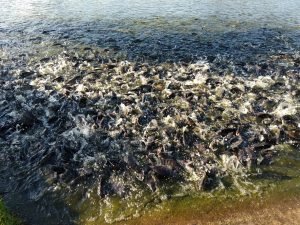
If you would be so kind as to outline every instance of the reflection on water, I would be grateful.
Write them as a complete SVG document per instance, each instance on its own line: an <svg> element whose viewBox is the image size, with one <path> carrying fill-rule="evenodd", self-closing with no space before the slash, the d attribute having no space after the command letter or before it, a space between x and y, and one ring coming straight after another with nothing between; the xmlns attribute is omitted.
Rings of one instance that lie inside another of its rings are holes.
<svg viewBox="0 0 300 225"><path fill-rule="evenodd" d="M114 0L89 0L85 1L77 0L50 1L44 0L1 0L1 21L9 21L13 23L24 21L41 19L46 20L67 21L72 20L77 21L108 20L131 19L143 19L157 17L165 17L171 19L175 17L182 18L193 18L204 19L212 17L217 17L224 21L229 20L240 22L251 22L262 25L274 27L279 25L286 26L292 26L299 25L300 17L298 11L300 4L298 0L284 1L257 0L249 1L227 0L223 1L215 0L191 0L187 1L169 0L150 0L146 1L134 0L126 0L122 1Z"/></svg>
<svg viewBox="0 0 300 225"><path fill-rule="evenodd" d="M72 40L78 43L90 44L122 52L133 60L176 61L180 60L187 61L195 60L220 54L226 57L233 55L237 58L247 58L252 57L253 62L258 55L268 55L271 51L282 52L293 51L300 47L300 16L297 9L300 8L300 4L298 0L290 1L238 1L234 0L220 1L199 0L195 1L160 1L156 0L144 1L121 1L110 0L98 1L94 0L84 1L75 0L57 1L31 0L20 1L16 0L12 1L4 0L0 12L0 45L12 48L19 47L18 51L26 52L25 47L29 49L27 53L33 50L37 44L59 41L66 43Z"/></svg>

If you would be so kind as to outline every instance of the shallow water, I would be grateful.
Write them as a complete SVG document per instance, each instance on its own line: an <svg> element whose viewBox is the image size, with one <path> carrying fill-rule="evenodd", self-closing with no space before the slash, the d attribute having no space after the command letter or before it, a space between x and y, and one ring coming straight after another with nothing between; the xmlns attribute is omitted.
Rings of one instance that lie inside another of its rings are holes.
<svg viewBox="0 0 300 225"><path fill-rule="evenodd" d="M101 224L127 220L128 224L159 224L159 220L176 216L168 221L173 224L177 216L181 218L201 220L203 215L214 210L215 205L219 205L219 213L212 213L211 217L220 218L229 210L245 208L247 204L240 204L240 201L255 203L258 198L263 202L268 198L281 199L284 192L292 192L291 196L298 198L300 160L299 151L299 136L280 140L285 144L269 150L276 156L271 166L258 166L250 169L247 174L236 174L238 178L222 177L222 187L202 192L190 192L183 186L170 188L168 181L154 193L147 188L124 199L117 196L98 196L98 183L88 176L87 181L77 179L78 185L70 187L68 183L55 186L48 164L55 165L52 153L56 141L75 142L74 148L86 151L77 163L63 162L70 171L66 179L77 173L85 173L84 169L95 154L92 138L81 141L81 136L88 137L92 132L91 124L80 121L80 116L85 113L80 108L87 101L102 97L82 93L86 85L94 91L104 90L103 94L113 90L119 95L128 93L118 88L118 78L111 80L110 74L116 75L114 71L108 70L108 75L98 76L95 86L93 75L110 66L138 63L137 72L142 72L143 68L156 70L162 66L164 75L170 73L174 76L165 79L172 81L190 73L185 71L181 74L180 67L199 66L205 76L212 77L208 88L214 93L214 85L226 84L225 75L237 83L241 82L257 94L264 93L257 100L255 111L260 113L266 110L260 100L271 99L279 109L271 113L280 118L273 125L282 126L280 117L291 114L299 128L299 88L300 54L300 1L258 0L249 1L227 0L196 0L192 1L152 0L145 1L131 0L120 1L112 0L66 0L62 1L32 0L0 0L0 59L1 85L6 88L0 100L0 125L8 117L17 117L27 103L35 108L34 116L38 115L39 122L35 121L33 128L23 134L13 128L5 135L6 128L0 127L0 146L3 150L0 154L0 192L9 207L31 224ZM62 103L58 114L67 120L66 125L49 129L47 118L51 111L38 111L39 106L55 104L56 98ZM275 82L271 95L261 87L255 89L255 84L269 86L268 79ZM73 141L66 131L70 128L79 129L78 140ZM62 147L56 161L72 161ZM218 115L207 122L212 130L219 128L223 122L214 122ZM175 102L175 106L184 114L187 102ZM214 98L205 112L215 114ZM103 110L103 102L92 104L91 109ZM141 84L128 75L128 86ZM80 76L88 79L83 86L80 82ZM199 87L206 91L205 85L194 88L199 96ZM114 160L123 159L123 154L119 153ZM65 89L64 80L73 84ZM30 94L33 89L36 100L32 100ZM109 156L115 154L105 150L103 154ZM40 134L45 143L41 143L37 140ZM16 87L16 92L10 92L11 85ZM70 96L63 91L76 91ZM242 94L240 99L248 99L247 94ZM59 166L55 173L64 173ZM256 123L251 116L248 123ZM264 124L259 124L257 129L263 129ZM185 87L192 86L181 80ZM96 163L101 164L104 160L100 158ZM8 107L6 100L13 102ZM9 111L10 106L17 111ZM230 111L225 120L231 117ZM45 96L53 97L45 100ZM269 135L263 134L262 139ZM138 220L132 219L141 216ZM80 106L76 109L77 102Z"/></svg>
<svg viewBox="0 0 300 225"><path fill-rule="evenodd" d="M258 1L211 1L202 0L194 1L159 1L155 0L145 1L97 1L78 1L74 0L64 1L2 1L0 12L1 46L21 46L28 45L32 52L32 43L36 44L49 41L59 41L66 42L74 39L76 43L91 44L124 52L131 59L162 61L170 60L175 61L181 60L190 61L209 56L222 55L234 55L238 58L255 60L256 56L269 54L274 51L292 51L299 48L299 31L300 17L297 9L300 7L299 1Z"/></svg>
<svg viewBox="0 0 300 225"><path fill-rule="evenodd" d="M171 18L191 18L206 19L212 17L219 18L226 21L247 22L263 26L277 27L282 26L294 27L299 25L300 19L298 11L299 6L299 2L295 0L289 1L271 1L267 0L241 1L234 0L218 1L199 0L189 1L151 0L147 1L127 0L121 2L114 0L104 0L100 1L94 0L83 1L77 0L52 1L40 0L26 0L22 1L16 0L10 1L2 0L2 19L1 23L12 23L13 25L24 22L38 20L43 23L54 21L67 22L71 21L78 24L84 21L104 21L140 19L146 19L160 17Z"/></svg>

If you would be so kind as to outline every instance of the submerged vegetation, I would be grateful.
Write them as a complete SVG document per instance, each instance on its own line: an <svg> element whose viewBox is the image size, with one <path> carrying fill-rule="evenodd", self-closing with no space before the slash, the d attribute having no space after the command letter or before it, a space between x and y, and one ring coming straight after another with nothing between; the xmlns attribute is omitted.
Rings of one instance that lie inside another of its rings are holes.
<svg viewBox="0 0 300 225"><path fill-rule="evenodd" d="M12 215L11 214L4 205L3 201L1 199L0 202L0 225L19 225L21 224L20 220L15 217Z"/></svg>

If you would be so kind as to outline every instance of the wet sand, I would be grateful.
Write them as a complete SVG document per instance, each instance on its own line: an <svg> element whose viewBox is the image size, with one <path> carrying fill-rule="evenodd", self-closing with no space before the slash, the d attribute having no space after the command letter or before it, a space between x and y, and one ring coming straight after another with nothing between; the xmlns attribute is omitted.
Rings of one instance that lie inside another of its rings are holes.
<svg viewBox="0 0 300 225"><path fill-rule="evenodd" d="M128 223L123 222L119 224L127 224L162 225L241 225L239 224L248 225L295 225L299 224L300 218L300 197L293 197L291 198L283 198L274 200L268 200L265 202L248 201L235 204L230 205L222 208L220 206L216 206L217 210L206 210L202 211L199 209L194 212L190 211L185 214L172 214L163 216L155 215L148 217L143 217Z"/></svg>

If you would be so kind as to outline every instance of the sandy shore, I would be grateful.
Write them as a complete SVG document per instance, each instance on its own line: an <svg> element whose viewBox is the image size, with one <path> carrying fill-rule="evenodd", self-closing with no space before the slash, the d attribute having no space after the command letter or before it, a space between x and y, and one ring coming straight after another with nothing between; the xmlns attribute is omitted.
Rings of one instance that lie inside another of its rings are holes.
<svg viewBox="0 0 300 225"><path fill-rule="evenodd" d="M292 197L284 198L284 197L268 199L268 200L260 202L253 200L231 204L225 206L212 206L211 208L199 209L194 210L192 207L190 212L172 212L168 215L157 215L145 216L126 223L122 222L121 224L127 225L132 224L155 225L243 225L298 225L300 220L300 199L297 195Z"/></svg>

